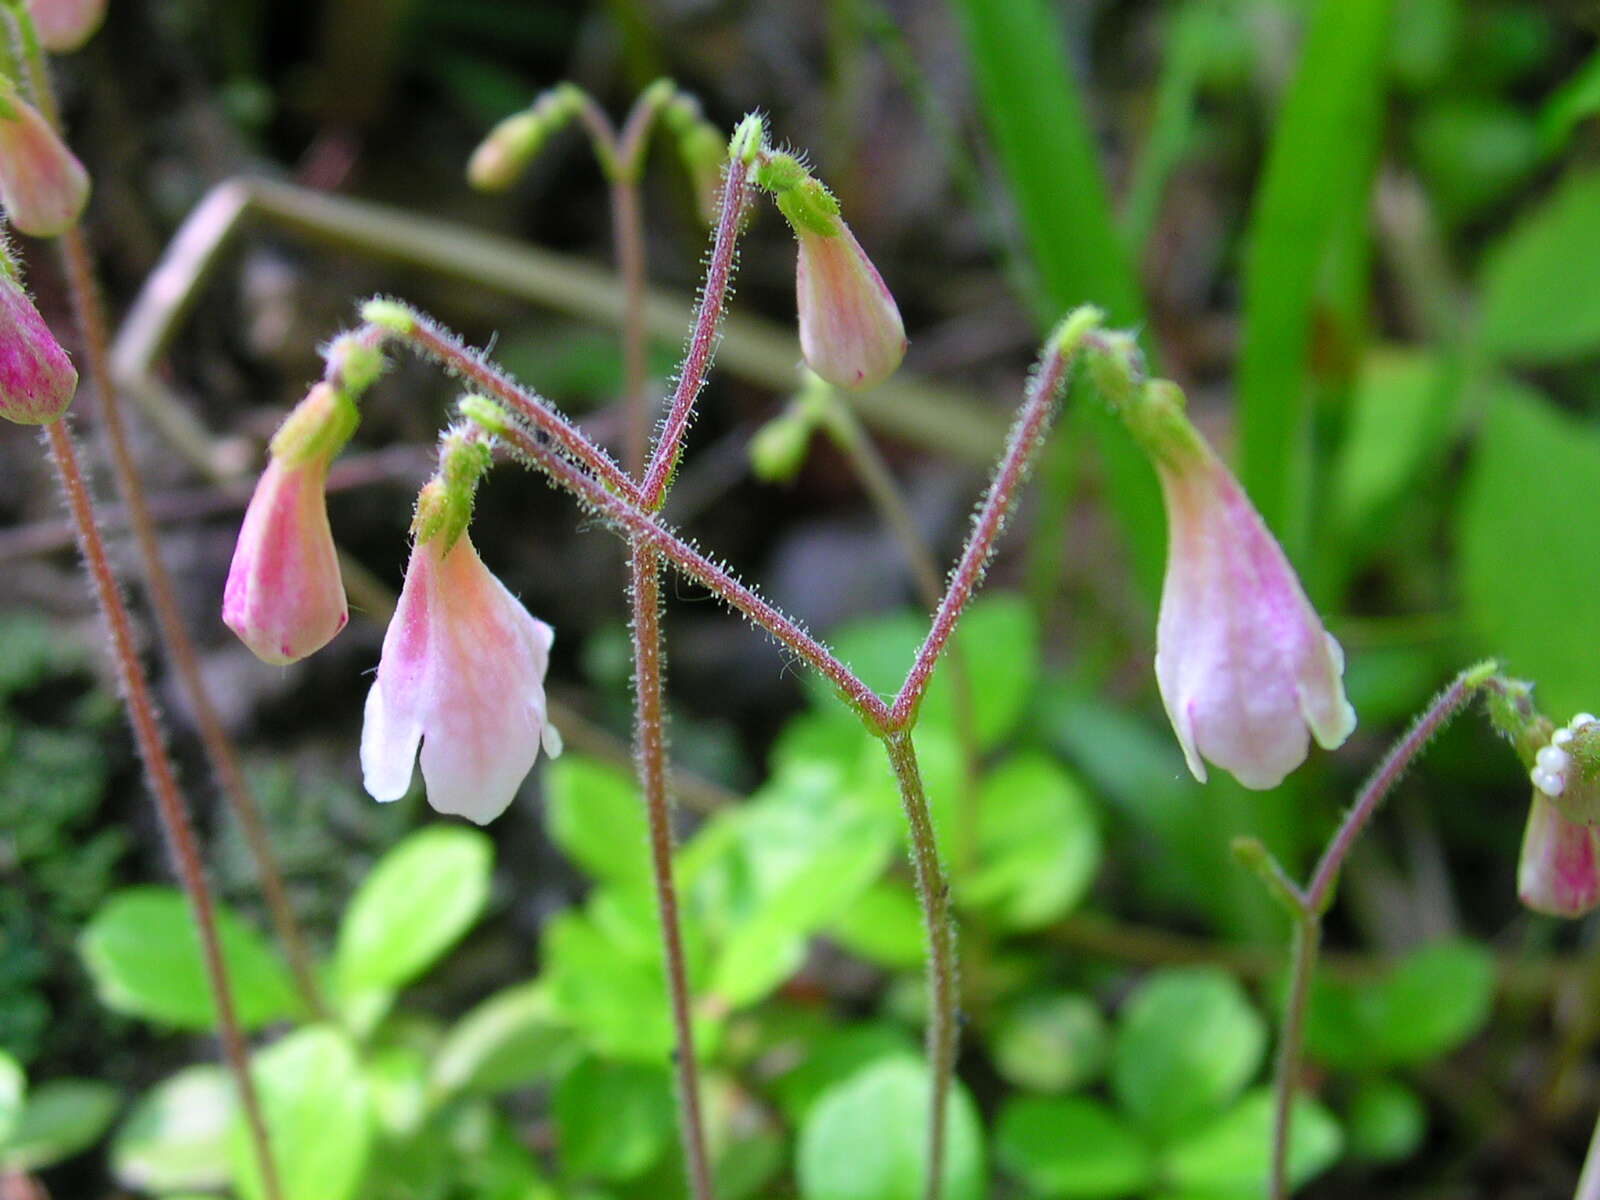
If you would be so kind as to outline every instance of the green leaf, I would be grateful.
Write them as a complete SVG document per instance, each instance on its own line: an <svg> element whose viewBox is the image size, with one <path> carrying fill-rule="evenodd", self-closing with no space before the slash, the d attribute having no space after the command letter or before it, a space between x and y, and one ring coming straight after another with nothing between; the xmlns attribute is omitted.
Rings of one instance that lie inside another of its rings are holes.
<svg viewBox="0 0 1600 1200"><path fill-rule="evenodd" d="M1426 1105L1413 1090L1393 1078L1380 1078L1362 1085L1351 1102L1346 1125L1351 1154L1370 1162L1395 1163L1402 1161L1416 1152L1427 1132L1428 1121Z"/></svg>
<svg viewBox="0 0 1600 1200"><path fill-rule="evenodd" d="M1382 129L1390 0L1319 0L1303 42L1299 65L1280 111L1246 239L1244 270L1244 331L1238 383L1241 480L1267 524L1278 533L1291 559L1298 559L1307 536L1309 456L1308 387L1316 299L1321 269L1338 235L1366 227L1367 199Z"/></svg>
<svg viewBox="0 0 1600 1200"><path fill-rule="evenodd" d="M1154 972L1125 1003L1114 1039L1111 1080L1113 1092L1131 1115L1159 1139L1183 1132L1223 1110L1253 1077L1261 1062L1266 1043L1265 1025L1233 978L1216 969L1177 969Z"/></svg>
<svg viewBox="0 0 1600 1200"><path fill-rule="evenodd" d="M829 1089L815 1103L801 1128L797 1168L801 1195L807 1200L919 1200L924 1195L925 1157L929 1080L926 1068L914 1058L882 1060ZM982 1133L976 1110L964 1088L956 1082L948 1098L942 1196L947 1200L977 1200L985 1193Z"/></svg>
<svg viewBox="0 0 1600 1200"><path fill-rule="evenodd" d="M1541 162L1538 126L1524 106L1482 98L1443 98L1432 101L1414 119L1411 136L1415 157L1429 186L1429 196L1448 219L1455 222L1471 219L1514 189Z"/></svg>
<svg viewBox="0 0 1600 1200"><path fill-rule="evenodd" d="M1002 1076L1017 1087L1044 1093L1066 1092L1089 1084L1100 1075L1108 1058L1110 1038L1104 1018L1090 997L1067 991L1029 995L1003 1009L989 1038L992 1055Z"/></svg>
<svg viewBox="0 0 1600 1200"><path fill-rule="evenodd" d="M651 877L648 831L642 801L631 775L615 767L568 753L547 765L544 777L549 835L559 847L596 879L623 888L649 889Z"/></svg>
<svg viewBox="0 0 1600 1200"><path fill-rule="evenodd" d="M335 963L340 992L351 994L374 988L395 989L420 975L438 960L481 916L488 900L493 857L492 843L484 833L441 823L412 834L387 853L377 864L353 896L340 927Z"/></svg>
<svg viewBox="0 0 1600 1200"><path fill-rule="evenodd" d="M1494 992L1494 962L1488 949L1470 942L1448 941L1431 944L1408 956L1377 981L1340 983L1319 974L1313 985L1306 1021L1306 1049L1319 1060L1347 1070L1370 1070L1423 1063L1448 1053L1477 1032L1488 1019Z"/></svg>
<svg viewBox="0 0 1600 1200"><path fill-rule="evenodd" d="M1171 1147L1162 1161L1163 1174L1180 1188L1206 1192L1224 1192L1252 1195L1263 1194L1270 1170L1274 1098L1270 1089L1262 1088L1249 1093L1231 1111ZM1289 1179L1296 1188L1331 1166L1343 1149L1339 1126L1324 1108L1307 1098L1295 1100L1290 1132Z"/></svg>
<svg viewBox="0 0 1600 1200"><path fill-rule="evenodd" d="M673 1137L675 1116L670 1079L665 1070L636 1064L612 1063L590 1058L579 1062L562 1080L555 1091L553 1110L564 1171L569 1178L595 1178L610 1181L628 1180L644 1173L661 1156Z"/></svg>
<svg viewBox="0 0 1600 1200"><path fill-rule="evenodd" d="M906 970L920 968L926 960L926 943L920 907L911 889L900 881L886 878L860 894L832 926L831 935L844 948L868 961L892 970Z"/></svg>
<svg viewBox="0 0 1600 1200"><path fill-rule="evenodd" d="M1039 655L1037 624L1025 600L1019 595L998 592L975 600L963 616L953 643L959 647L970 693L975 730L982 748L1000 745L1013 731L1028 705L1037 682ZM839 655L868 686L889 696L899 690L927 632L927 618L920 613L899 612L858 622L835 631L831 642ZM918 714L918 732L957 733L953 668L948 655L940 662ZM832 709L838 705L828 684L808 675L808 686L817 707ZM841 731L835 744L842 753L847 735Z"/></svg>
<svg viewBox="0 0 1600 1200"><path fill-rule="evenodd" d="M1553 153L1563 146L1580 123L1600 112L1600 53L1593 53L1546 102L1539 116L1540 147L1547 153Z"/></svg>
<svg viewBox="0 0 1600 1200"><path fill-rule="evenodd" d="M1460 585L1468 621L1482 650L1501 658L1513 674L1537 681L1540 705L1558 720L1594 706L1600 670L1600 588L1594 587L1594 567L1600 559L1600 526L1580 516L1581 498L1600 494L1600 435L1589 425L1565 416L1527 390L1504 388L1488 414L1476 447L1458 523ZM1582 270L1569 275L1575 288L1590 279Z"/></svg>
<svg viewBox="0 0 1600 1200"><path fill-rule="evenodd" d="M996 1137L996 1155L1002 1167L1027 1185L1030 1195L1045 1197L1115 1197L1128 1195L1145 1187L1152 1178L1152 1162L1141 1140L1124 1122L1100 1102L1076 1097L1057 1099L1025 1099L1010 1101L1001 1112Z"/></svg>
<svg viewBox="0 0 1600 1200"><path fill-rule="evenodd" d="M26 1089L26 1077L21 1067L13 1057L4 1050L0 1050L0 1146L4 1145L21 1113Z"/></svg>
<svg viewBox="0 0 1600 1200"><path fill-rule="evenodd" d="M119 1183L128 1188L157 1192L185 1189L222 1188L230 1179L225 1137L235 1114L234 1087L223 1067L199 1065L181 1070L142 1096L118 1131L111 1149L112 1169Z"/></svg>
<svg viewBox="0 0 1600 1200"><path fill-rule="evenodd" d="M559 1016L584 1034L593 1049L614 1057L643 1062L660 1062L670 1053L674 1038L666 1001L666 984L658 953L652 956L598 925L592 916L594 900L588 912L570 911L556 915L545 930L543 949L551 996Z"/></svg>
<svg viewBox="0 0 1600 1200"><path fill-rule="evenodd" d="M432 1087L446 1095L463 1090L493 1093L512 1089L559 1075L576 1052L571 1028L558 1016L547 980L537 980L502 990L477 1005L448 1032L433 1058Z"/></svg>
<svg viewBox="0 0 1600 1200"><path fill-rule="evenodd" d="M57 1079L32 1087L7 1139L0 1146L0 1169L25 1172L37 1171L73 1157L93 1145L109 1127L122 1101L119 1091L109 1084L85 1079Z"/></svg>
<svg viewBox="0 0 1600 1200"><path fill-rule="evenodd" d="M958 897L963 906L983 911L1002 929L1032 929L1047 925L1071 910L1083 896L1100 864L1101 838L1088 800L1079 786L1056 763L1040 754L1023 754L1007 762L984 778L980 796L978 857L975 869L962 879Z"/></svg>
<svg viewBox="0 0 1600 1200"><path fill-rule="evenodd" d="M719 911L721 945L713 960L709 991L730 1007L741 1007L760 999L792 973L802 957L805 939L841 914L883 871L895 845L896 827L884 812L855 803L840 791L839 771L831 767L796 767L782 774L728 819L737 825L736 840L718 867L708 867L694 885L695 906L711 923L713 907Z"/></svg>
<svg viewBox="0 0 1600 1200"><path fill-rule="evenodd" d="M1073 308L1088 302L1103 307L1114 325L1137 325L1144 319L1143 304L1133 260L1115 223L1098 157L1097 137L1066 59L1067 38L1058 9L1039 0L953 0L977 86L981 112L997 153L1039 281L1039 294L1029 297L1042 330ZM1110 497L1131 547L1136 573L1148 597L1157 595L1163 554L1161 504L1153 477L1141 455L1101 405L1089 409L1088 423L1106 467Z"/></svg>
<svg viewBox="0 0 1600 1200"><path fill-rule="evenodd" d="M1600 229L1592 218L1600 199L1600 171L1574 172L1544 201L1520 220L1514 229L1486 257L1480 283L1482 309L1478 329L1482 349L1489 354L1528 363L1557 362L1589 354L1600 344Z"/></svg>
<svg viewBox="0 0 1600 1200"><path fill-rule="evenodd" d="M791 1039L773 1047L773 1057L781 1061L793 1061L793 1065L772 1080L771 1090L792 1124L800 1125L818 1098L867 1066L883 1059L903 1059L916 1053L917 1045L901 1025L884 1020L866 1020L819 1032L807 1028Z"/></svg>
<svg viewBox="0 0 1600 1200"><path fill-rule="evenodd" d="M78 949L102 1003L115 1011L186 1029L214 1028L214 1009L197 933L186 899L173 888L147 886L123 890L110 898L82 932ZM226 969L238 1018L248 1030L297 1012L298 1004L286 969L254 930L224 907L218 906L216 916Z"/></svg>
<svg viewBox="0 0 1600 1200"><path fill-rule="evenodd" d="M1455 405L1440 361L1432 355L1400 348L1375 349L1364 362L1352 396L1346 432L1333 473L1333 523L1344 538L1370 542L1381 538L1387 526L1379 520L1402 502L1423 464L1438 451L1453 423Z"/></svg>
<svg viewBox="0 0 1600 1200"><path fill-rule="evenodd" d="M284 1200L346 1200L354 1195L364 1175L371 1145L372 1117L367 1087L352 1046L343 1033L330 1027L310 1027L294 1033L254 1056L252 1074L261 1103ZM236 1186L244 1200L263 1200L266 1194L257 1165L253 1145L241 1114L236 1117L228 1136L228 1153Z"/></svg>

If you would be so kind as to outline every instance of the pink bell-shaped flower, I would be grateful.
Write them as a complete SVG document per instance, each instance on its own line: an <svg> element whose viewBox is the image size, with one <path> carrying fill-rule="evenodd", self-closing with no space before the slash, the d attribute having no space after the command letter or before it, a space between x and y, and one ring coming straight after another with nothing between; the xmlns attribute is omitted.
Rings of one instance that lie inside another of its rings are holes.
<svg viewBox="0 0 1600 1200"><path fill-rule="evenodd" d="M61 234L77 221L87 202L90 186L87 172L43 116L18 94L14 86L7 85L0 94L0 203L12 225L22 233L46 238Z"/></svg>
<svg viewBox="0 0 1600 1200"><path fill-rule="evenodd" d="M1203 757L1231 772L1245 787L1272 788L1307 757L1308 730L1325 749L1339 747L1354 728L1356 716L1343 691L1343 653L1315 614L1284 554L1230 471L1183 415L1176 387L1157 383L1145 388L1144 412L1129 421L1150 453L1161 481L1169 522L1169 547L1157 632L1156 671L1163 702L1194 776L1206 779Z"/></svg>
<svg viewBox="0 0 1600 1200"><path fill-rule="evenodd" d="M242 525L225 588L222 619L261 660L282 666L305 657L325 646L348 623L347 602L326 508L325 487L329 464L355 428L356 416L353 401L324 382L314 386L274 438L271 461L257 484Z"/></svg>
<svg viewBox="0 0 1600 1200"><path fill-rule="evenodd" d="M837 233L822 233L798 224L797 303L800 345L807 365L819 376L840 388L864 388L876 385L893 373L905 356L907 341L899 308L880 275L844 222L836 219Z"/></svg>
<svg viewBox="0 0 1600 1200"><path fill-rule="evenodd" d="M366 790L378 801L393 801L408 792L418 754L428 799L434 809L485 824L507 809L542 746L552 757L560 753L560 737L547 720L544 680L554 631L526 610L483 564L464 530L451 546L445 532L416 538L399 603L385 636L377 676L366 703L360 754Z"/></svg>
<svg viewBox="0 0 1600 1200"><path fill-rule="evenodd" d="M44 424L59 418L69 406L76 390L78 375L68 357L15 277L0 274L0 416L22 424Z"/></svg>
<svg viewBox="0 0 1600 1200"><path fill-rule="evenodd" d="M1600 905L1600 828L1570 821L1542 790L1535 787L1519 858L1517 878L1519 899L1528 908L1547 915L1570 918L1581 916Z"/></svg>
<svg viewBox="0 0 1600 1200"><path fill-rule="evenodd" d="M74 51L81 47L103 22L106 9L106 0L30 0L28 5L40 43L47 50L53 53L65 53Z"/></svg>

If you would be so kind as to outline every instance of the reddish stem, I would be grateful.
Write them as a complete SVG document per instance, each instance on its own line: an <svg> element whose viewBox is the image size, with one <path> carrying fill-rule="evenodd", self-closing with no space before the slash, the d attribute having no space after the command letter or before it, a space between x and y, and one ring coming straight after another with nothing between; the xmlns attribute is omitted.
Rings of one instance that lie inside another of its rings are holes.
<svg viewBox="0 0 1600 1200"><path fill-rule="evenodd" d="M1073 353L1053 338L1031 379L1023 405L1009 433L1004 453L929 631L891 708L890 725L897 729L910 727L938 660L970 598L980 584L998 536L1050 426Z"/></svg>
<svg viewBox="0 0 1600 1200"><path fill-rule="evenodd" d="M728 163L712 253L697 315L672 401L644 479L640 498L644 509L658 511L682 453L683 440L712 359L732 277L738 237L744 223L749 193L747 164L737 156Z"/></svg>
<svg viewBox="0 0 1600 1200"><path fill-rule="evenodd" d="M45 426L45 435L67 506L77 529L80 546L110 638L123 700L167 840L199 931L203 963L216 1008L219 1037L238 1090L267 1198L277 1200L282 1196L265 1123L250 1073L247 1047L238 1019L218 932L215 909L183 797L161 736L157 712L134 640L132 627L97 526L74 443L62 419Z"/></svg>

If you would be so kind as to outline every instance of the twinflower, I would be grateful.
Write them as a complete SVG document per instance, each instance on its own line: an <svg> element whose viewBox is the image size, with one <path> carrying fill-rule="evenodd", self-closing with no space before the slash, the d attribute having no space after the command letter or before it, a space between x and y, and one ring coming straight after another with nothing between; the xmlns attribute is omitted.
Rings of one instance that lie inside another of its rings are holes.
<svg viewBox="0 0 1600 1200"><path fill-rule="evenodd" d="M78 376L66 353L47 326L16 277L0 264L0 416L22 424L43 424L54 420L65 412L75 393Z"/></svg>
<svg viewBox="0 0 1600 1200"><path fill-rule="evenodd" d="M554 631L532 615L483 564L467 534L458 496L453 502L448 467L419 496L415 539L400 599L384 640L376 679L367 699L360 752L366 790L378 801L397 800L409 790L418 755L428 800L434 809L485 824L506 810L542 748L553 757L561 751L559 733L548 723L544 683Z"/></svg>
<svg viewBox="0 0 1600 1200"><path fill-rule="evenodd" d="M1324 749L1341 745L1357 721L1342 684L1343 654L1314 611L1285 555L1229 470L1184 415L1180 391L1161 381L1147 384L1123 415L1149 454L1160 478L1169 524L1168 556L1157 629L1156 670L1162 700L1195 777L1206 779L1205 758L1231 772L1245 787L1273 788L1307 756L1308 731Z"/></svg>
<svg viewBox="0 0 1600 1200"><path fill-rule="evenodd" d="M87 202L90 186L87 172L43 116L19 95L14 85L0 81L0 203L12 225L21 233L45 238L61 234L76 222Z"/></svg>

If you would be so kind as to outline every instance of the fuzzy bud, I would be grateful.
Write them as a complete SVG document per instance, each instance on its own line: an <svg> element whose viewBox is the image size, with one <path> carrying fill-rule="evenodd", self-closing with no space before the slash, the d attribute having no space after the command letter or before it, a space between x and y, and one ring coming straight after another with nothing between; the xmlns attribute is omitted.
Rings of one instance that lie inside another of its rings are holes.
<svg viewBox="0 0 1600 1200"><path fill-rule="evenodd" d="M68 357L13 274L0 275L0 416L21 424L44 424L59 418L67 409L75 393L78 376Z"/></svg>
<svg viewBox="0 0 1600 1200"><path fill-rule="evenodd" d="M63 233L77 221L87 202L90 184L86 171L44 117L18 94L13 84L0 86L0 202L14 228L30 236L53 237Z"/></svg>
<svg viewBox="0 0 1600 1200"><path fill-rule="evenodd" d="M1519 858L1517 879L1519 899L1528 908L1547 915L1568 918L1580 917L1600 904L1600 829L1569 820L1540 787L1535 787Z"/></svg>
<svg viewBox="0 0 1600 1200"><path fill-rule="evenodd" d="M350 398L325 383L318 383L287 418L272 441L270 463L258 483L245 516L226 583L222 613L224 621L260 659L280 666L304 658L328 643L348 623L347 603L326 509L325 488L329 464L354 431L358 415Z"/></svg>
<svg viewBox="0 0 1600 1200"><path fill-rule="evenodd" d="M506 117L495 126L474 151L469 161L467 174L470 185L481 191L495 192L508 190L522 174L549 138L567 124L577 113L583 94L573 85L563 84L540 95L529 108Z"/></svg>
<svg viewBox="0 0 1600 1200"><path fill-rule="evenodd" d="M106 9L106 0L28 0L28 5L41 46L52 53L67 53L79 49L102 24Z"/></svg>

